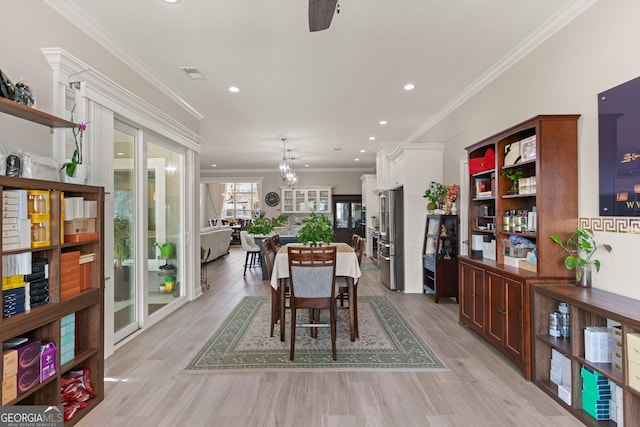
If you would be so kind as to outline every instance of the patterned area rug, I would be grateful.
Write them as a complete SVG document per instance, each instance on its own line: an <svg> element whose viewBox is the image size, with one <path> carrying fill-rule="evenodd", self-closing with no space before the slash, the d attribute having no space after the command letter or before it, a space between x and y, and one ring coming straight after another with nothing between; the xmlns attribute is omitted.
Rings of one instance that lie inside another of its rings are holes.
<svg viewBox="0 0 640 427"><path fill-rule="evenodd" d="M320 328L317 339L310 338L308 328L298 328L296 334L295 361L289 361L289 320L285 326L285 342L279 340L279 325L276 325L276 336L269 337L270 319L270 297L246 296L228 317L220 328L198 353L185 369L190 371L271 371L283 369L288 370L338 370L440 371L446 368L432 351L413 331L393 304L382 296L361 296L358 303L360 338L354 342L350 342L348 312L345 308L338 308L337 331L337 362L331 359L330 332L328 328ZM308 321L308 310L298 310L298 318L303 322ZM328 318L328 310L323 310L322 315Z"/></svg>

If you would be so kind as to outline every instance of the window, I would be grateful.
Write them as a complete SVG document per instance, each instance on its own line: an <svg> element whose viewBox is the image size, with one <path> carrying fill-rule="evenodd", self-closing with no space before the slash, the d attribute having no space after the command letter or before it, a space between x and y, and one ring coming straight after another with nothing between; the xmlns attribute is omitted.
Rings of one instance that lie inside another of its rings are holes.
<svg viewBox="0 0 640 427"><path fill-rule="evenodd" d="M250 182L238 182L234 183L225 183L223 213L223 218L227 218L250 219L255 217L259 217L261 207L260 203L259 184Z"/></svg>

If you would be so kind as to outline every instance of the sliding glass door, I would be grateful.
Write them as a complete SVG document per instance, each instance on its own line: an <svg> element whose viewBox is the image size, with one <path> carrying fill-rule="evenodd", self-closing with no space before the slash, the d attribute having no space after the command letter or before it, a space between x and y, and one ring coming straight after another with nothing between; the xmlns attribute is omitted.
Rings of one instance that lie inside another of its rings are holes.
<svg viewBox="0 0 640 427"><path fill-rule="evenodd" d="M183 190L185 154L175 150L169 142L148 131L138 129L116 120L114 134L114 210L113 214L114 228L114 340L118 342L145 326L147 319L162 317L162 309L184 297L185 291L182 284L184 256L184 197Z"/></svg>

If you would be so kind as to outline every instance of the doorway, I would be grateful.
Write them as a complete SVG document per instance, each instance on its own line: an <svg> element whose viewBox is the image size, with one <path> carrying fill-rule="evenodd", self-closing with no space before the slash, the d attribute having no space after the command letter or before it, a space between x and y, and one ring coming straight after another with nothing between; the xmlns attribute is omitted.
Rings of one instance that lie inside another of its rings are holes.
<svg viewBox="0 0 640 427"><path fill-rule="evenodd" d="M364 237L365 233L364 226L365 228L364 212L362 204L362 195L334 195L332 200L334 216L333 220L334 228L334 241L337 242L351 243L352 235L355 234Z"/></svg>

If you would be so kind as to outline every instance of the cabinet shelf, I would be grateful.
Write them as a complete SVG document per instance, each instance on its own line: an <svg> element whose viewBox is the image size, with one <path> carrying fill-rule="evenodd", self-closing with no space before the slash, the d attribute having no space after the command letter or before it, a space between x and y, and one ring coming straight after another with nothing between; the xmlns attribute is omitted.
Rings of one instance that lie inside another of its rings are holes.
<svg viewBox="0 0 640 427"><path fill-rule="evenodd" d="M535 361L532 382L587 425L600 426L616 426L614 422L607 420L598 421L582 409L581 392L583 384L580 372L582 366L586 366L603 375L622 389L624 425L635 425L640 415L640 391L634 389L630 382L631 363L628 354L626 334L640 332L640 301L597 289L587 289L557 284L537 284L532 286L532 327L537 333L532 349L532 356ZM585 355L584 330L587 326L606 325L608 319L621 325L622 338L621 343L622 362L620 371L612 370L612 363L596 363L586 360ZM552 348L560 351L568 360L571 371L572 406L568 406L558 395L558 387L551 382L551 366ZM555 339L545 334L549 327L549 312L557 310L560 301L569 305L571 318L570 339Z"/></svg>
<svg viewBox="0 0 640 427"><path fill-rule="evenodd" d="M579 115L538 115L467 147L468 159L482 158L489 149L495 151L495 165L491 171L469 175L469 189L475 189L478 181L491 179L491 197L474 197L478 192L470 191L468 207L468 242L473 242L473 236L495 237L495 252L485 257L460 257L459 269L461 299L459 316L460 323L475 330L521 368L526 379L531 379L532 367L531 349L532 339L530 320L530 287L532 283L568 283L575 279L564 265L562 249L547 237L553 234L568 235L578 226L577 196L575 189L578 183L577 165L577 135ZM503 240L513 235L529 239L536 243L538 258L534 271L528 271L529 264L504 265L514 260L505 257ZM532 211L535 206L538 218L535 232L503 232L502 218L505 211ZM521 167L525 178L536 177L535 193L509 194L513 182L499 172ZM535 158L514 164L505 164L506 153L513 153L512 148L520 149L520 143L532 136L536 136L535 147ZM479 229L487 223L494 223L495 230ZM496 214L490 220L484 216L488 211Z"/></svg>
<svg viewBox="0 0 640 427"><path fill-rule="evenodd" d="M457 215L428 215L426 219L423 246L423 293L433 295L437 304L442 297L454 297L458 303L458 279L457 270L459 221Z"/></svg>
<svg viewBox="0 0 640 427"><path fill-rule="evenodd" d="M4 113L36 123L52 128L70 128L75 126L74 123L49 114L5 98L0 97L0 112Z"/></svg>

